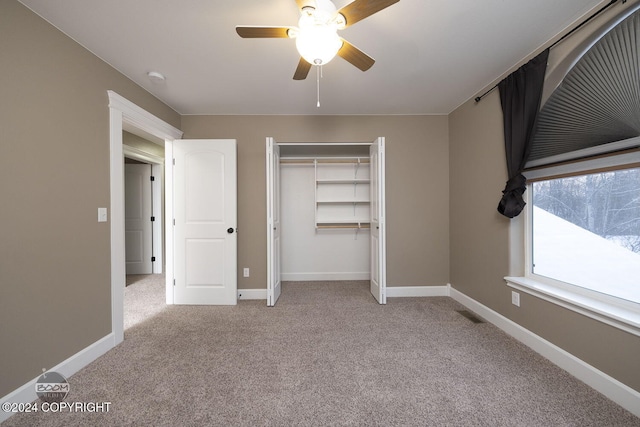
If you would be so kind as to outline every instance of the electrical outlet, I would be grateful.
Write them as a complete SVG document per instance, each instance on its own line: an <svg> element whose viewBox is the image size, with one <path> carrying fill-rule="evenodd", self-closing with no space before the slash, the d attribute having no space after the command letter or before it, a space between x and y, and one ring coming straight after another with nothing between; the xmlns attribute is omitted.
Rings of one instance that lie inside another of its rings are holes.
<svg viewBox="0 0 640 427"><path fill-rule="evenodd" d="M520 295L518 292L512 291L512 304L519 307L520 305Z"/></svg>
<svg viewBox="0 0 640 427"><path fill-rule="evenodd" d="M244 268L243 271L243 277L250 277L250 269L248 268Z"/></svg>

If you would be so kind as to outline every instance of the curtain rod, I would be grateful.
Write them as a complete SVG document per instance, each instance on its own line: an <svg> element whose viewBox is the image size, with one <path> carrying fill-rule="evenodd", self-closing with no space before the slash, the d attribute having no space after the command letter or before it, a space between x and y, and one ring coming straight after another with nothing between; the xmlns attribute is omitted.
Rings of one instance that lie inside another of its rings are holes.
<svg viewBox="0 0 640 427"><path fill-rule="evenodd" d="M610 2L597 11L592 15L570 31L564 35L559 39L548 47L548 49L551 49L571 35L583 26L599 15L607 9L614 4L618 2L618 0L611 0ZM476 97L475 100L476 103L480 101L487 95L499 86L499 82L481 95ZM628 1L626 0L622 0L622 5Z"/></svg>

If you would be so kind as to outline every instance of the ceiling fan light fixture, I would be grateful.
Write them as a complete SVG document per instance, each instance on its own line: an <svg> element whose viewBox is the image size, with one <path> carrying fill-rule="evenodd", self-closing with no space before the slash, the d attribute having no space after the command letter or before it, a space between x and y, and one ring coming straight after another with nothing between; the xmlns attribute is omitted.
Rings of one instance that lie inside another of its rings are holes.
<svg viewBox="0 0 640 427"><path fill-rule="evenodd" d="M299 23L300 27L296 39L296 46L299 53L307 62L313 65L324 65L333 59L342 46L342 42L335 27L331 25L316 25L310 18L302 16Z"/></svg>
<svg viewBox="0 0 640 427"><path fill-rule="evenodd" d="M338 54L343 59L362 71L368 71L376 61L365 53L344 39L338 36L337 31L344 29L396 3L401 0L353 0L338 10L332 0L296 0L300 14L298 27L284 26L236 26L236 31L241 38L287 38L296 39L296 47L301 57L293 76L293 80L303 80L307 78L309 72L313 65L317 65L318 77L320 74L321 66L329 62Z"/></svg>

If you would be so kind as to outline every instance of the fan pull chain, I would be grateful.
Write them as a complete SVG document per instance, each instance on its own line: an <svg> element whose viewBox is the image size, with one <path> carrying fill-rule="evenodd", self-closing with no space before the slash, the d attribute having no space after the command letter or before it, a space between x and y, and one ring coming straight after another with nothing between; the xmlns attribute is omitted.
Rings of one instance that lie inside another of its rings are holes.
<svg viewBox="0 0 640 427"><path fill-rule="evenodd" d="M318 65L316 66L317 72L317 106L319 109L320 105L320 81L322 69L322 65Z"/></svg>

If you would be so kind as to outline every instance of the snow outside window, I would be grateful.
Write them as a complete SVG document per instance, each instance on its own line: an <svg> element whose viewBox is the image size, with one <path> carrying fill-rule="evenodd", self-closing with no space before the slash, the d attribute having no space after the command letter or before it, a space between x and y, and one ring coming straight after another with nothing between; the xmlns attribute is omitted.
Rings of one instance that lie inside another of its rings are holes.
<svg viewBox="0 0 640 427"><path fill-rule="evenodd" d="M531 186L533 200L532 219L531 265L532 273L593 291L640 304L640 168L634 168L533 182Z"/></svg>

